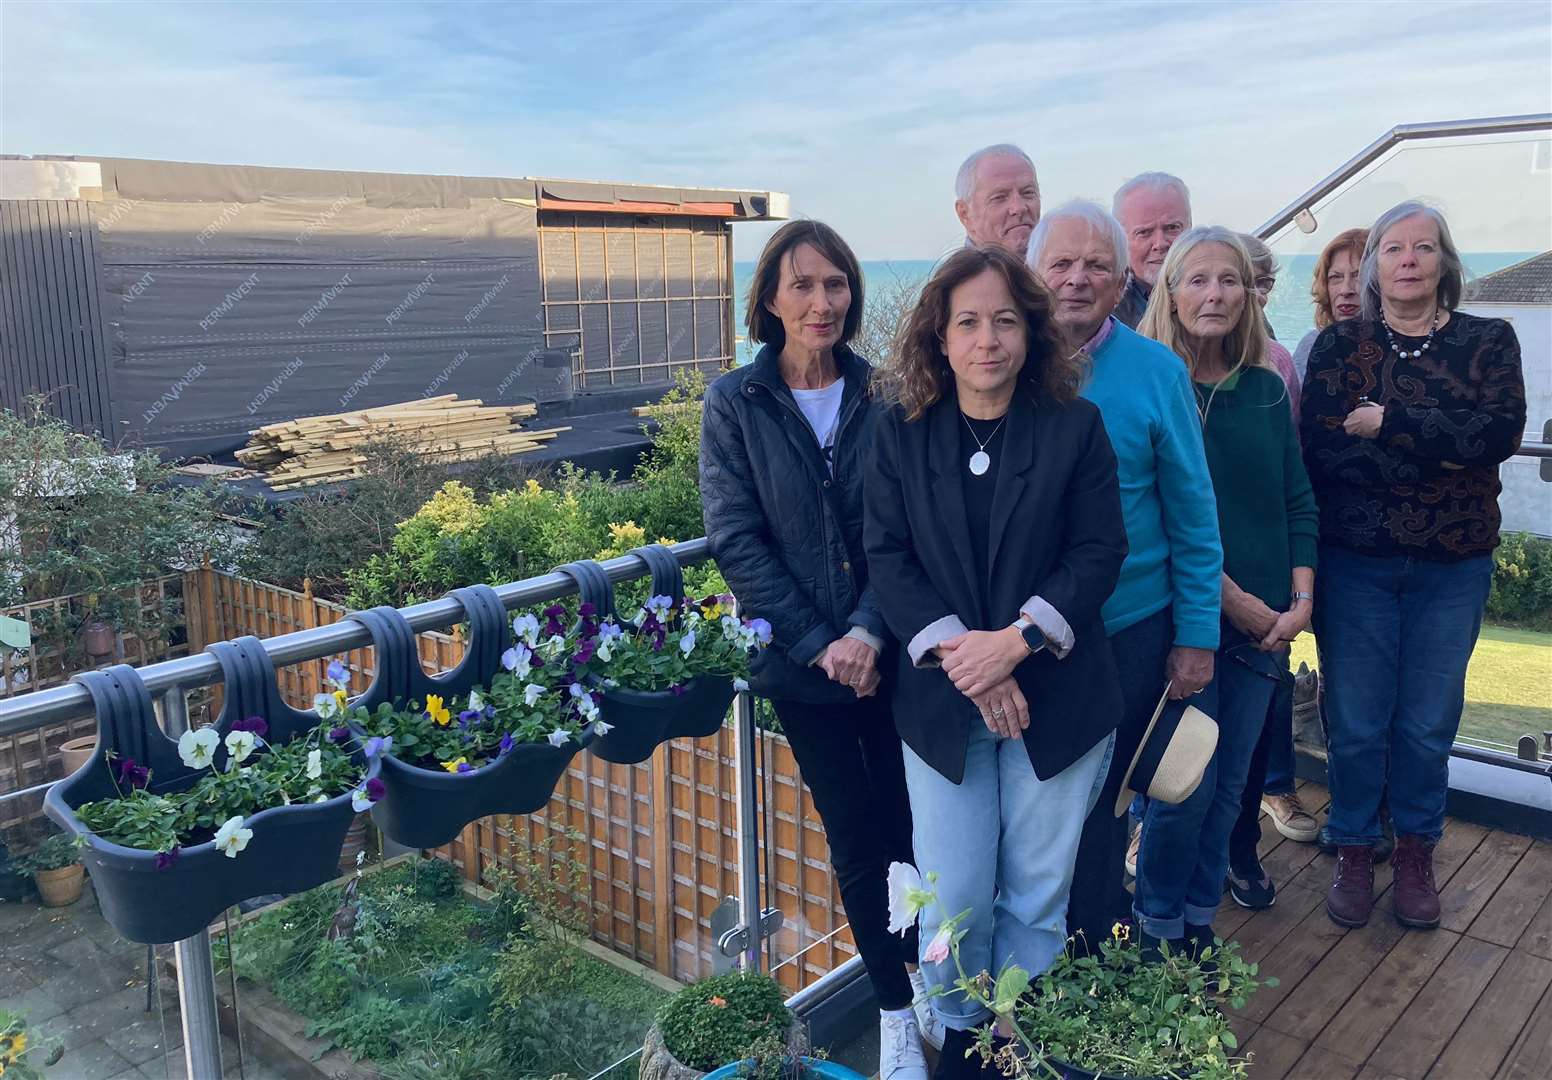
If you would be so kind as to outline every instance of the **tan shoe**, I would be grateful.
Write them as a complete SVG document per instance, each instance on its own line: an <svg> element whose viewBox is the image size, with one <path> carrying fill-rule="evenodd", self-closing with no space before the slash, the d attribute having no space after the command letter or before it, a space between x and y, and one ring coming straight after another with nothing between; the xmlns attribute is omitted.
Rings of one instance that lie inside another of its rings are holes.
<svg viewBox="0 0 1552 1080"><path fill-rule="evenodd" d="M1137 872L1137 863L1140 851L1141 837L1141 828L1139 827L1133 830L1124 861L1125 871L1135 879Z"/></svg>
<svg viewBox="0 0 1552 1080"><path fill-rule="evenodd" d="M1315 842L1320 830L1319 822L1303 806L1296 792L1278 795L1264 794L1261 800L1261 809L1271 817L1278 832L1287 839L1302 843Z"/></svg>

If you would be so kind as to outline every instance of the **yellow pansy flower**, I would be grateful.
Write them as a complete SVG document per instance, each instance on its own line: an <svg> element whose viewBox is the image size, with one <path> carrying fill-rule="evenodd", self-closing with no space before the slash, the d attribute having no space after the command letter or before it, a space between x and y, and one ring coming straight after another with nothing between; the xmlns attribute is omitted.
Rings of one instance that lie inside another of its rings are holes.
<svg viewBox="0 0 1552 1080"><path fill-rule="evenodd" d="M439 695L432 694L427 696L425 710L430 719L439 726L446 726L450 723L451 717L450 711L444 704L443 698Z"/></svg>
<svg viewBox="0 0 1552 1080"><path fill-rule="evenodd" d="M460 766L468 764L466 757L461 756L453 760L443 762L442 767L451 773L457 773Z"/></svg>

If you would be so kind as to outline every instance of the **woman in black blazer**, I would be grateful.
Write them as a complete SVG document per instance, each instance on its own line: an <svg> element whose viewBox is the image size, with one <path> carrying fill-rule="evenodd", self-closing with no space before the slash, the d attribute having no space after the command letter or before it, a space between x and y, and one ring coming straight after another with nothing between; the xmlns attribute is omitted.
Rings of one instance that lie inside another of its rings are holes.
<svg viewBox="0 0 1552 1080"><path fill-rule="evenodd" d="M1081 825L1103 782L1123 701L1099 610L1113 588L1127 550L1113 453L1096 406L1077 397L1081 373L1052 318L1050 297L1020 260L992 247L961 250L945 261L922 291L883 380L892 408L879 416L866 475L864 541L873 584L890 630L902 643L893 708L904 751L920 872L936 871L941 908L924 911L922 941L929 943L940 919L970 908L960 954L966 971L996 970L1011 959L1034 975L1045 969L1066 944L1066 904ZM956 992L932 999L956 1046L944 1045L943 1061L960 1061L971 1030L988 1016ZM951 989L955 975L953 960L929 964L930 943L922 967L930 983Z"/></svg>

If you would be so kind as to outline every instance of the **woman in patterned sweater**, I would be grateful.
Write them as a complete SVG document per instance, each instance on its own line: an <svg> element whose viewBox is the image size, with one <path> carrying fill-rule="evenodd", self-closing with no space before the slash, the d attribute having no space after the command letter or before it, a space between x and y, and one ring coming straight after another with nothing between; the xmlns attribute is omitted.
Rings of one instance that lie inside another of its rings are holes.
<svg viewBox="0 0 1552 1080"><path fill-rule="evenodd" d="M1326 693L1332 800L1329 824L1339 857L1326 905L1332 920L1347 926L1364 925L1373 908L1373 844L1380 838L1379 803L1387 785L1397 841L1394 859L1394 909L1404 926L1433 927L1440 917L1431 853L1443 829L1450 749L1460 722L1467 664L1475 643L1490 586L1500 523L1498 465L1516 451L1527 419L1519 345L1508 322L1457 312L1463 284L1462 264L1442 215L1418 202L1406 202L1385 213L1369 232L1361 266L1363 316L1322 330L1311 352L1301 405L1304 454L1319 507L1321 540L1314 620Z"/></svg>

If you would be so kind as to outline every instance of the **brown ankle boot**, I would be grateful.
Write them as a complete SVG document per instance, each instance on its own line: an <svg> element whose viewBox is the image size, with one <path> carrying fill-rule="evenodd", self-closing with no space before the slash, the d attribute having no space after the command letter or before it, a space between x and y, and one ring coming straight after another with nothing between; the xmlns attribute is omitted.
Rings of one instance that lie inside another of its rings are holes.
<svg viewBox="0 0 1552 1080"><path fill-rule="evenodd" d="M1372 846L1339 846L1333 881L1327 896L1326 905L1329 917L1341 926L1360 927L1367 923L1374 905L1373 892L1374 870Z"/></svg>
<svg viewBox="0 0 1552 1080"><path fill-rule="evenodd" d="M1416 928L1435 928L1440 921L1440 902L1432 864L1433 843L1418 835L1402 835L1397 837L1397 843L1393 857L1394 863L1393 899L1396 918L1403 925Z"/></svg>

